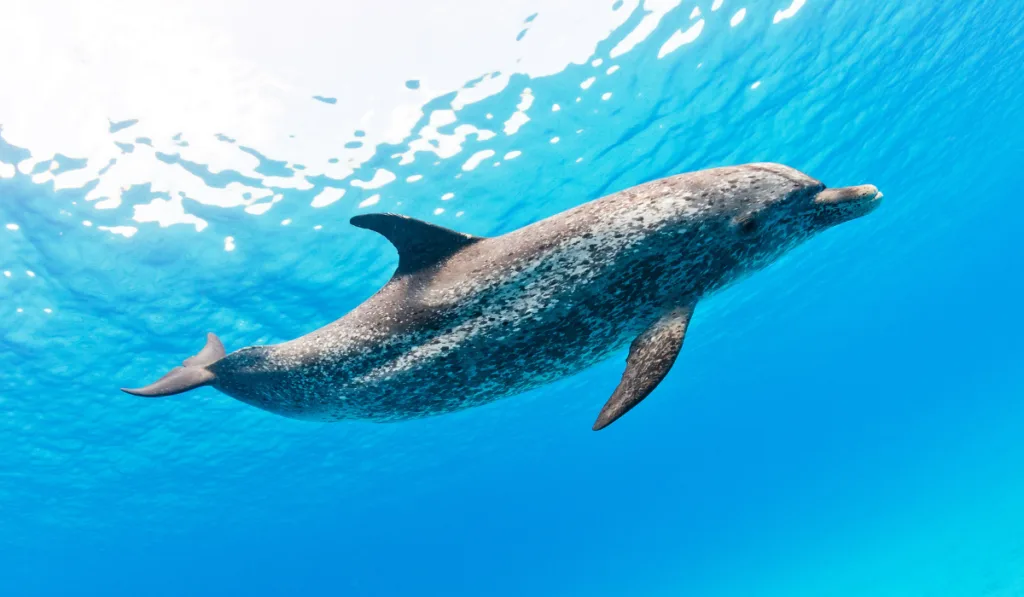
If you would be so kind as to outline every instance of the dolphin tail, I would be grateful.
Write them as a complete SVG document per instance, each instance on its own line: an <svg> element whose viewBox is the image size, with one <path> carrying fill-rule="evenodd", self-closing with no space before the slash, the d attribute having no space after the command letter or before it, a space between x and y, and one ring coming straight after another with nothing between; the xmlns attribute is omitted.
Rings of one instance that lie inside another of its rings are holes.
<svg viewBox="0 0 1024 597"><path fill-rule="evenodd" d="M215 379L215 374L206 368L225 356L226 352L222 343L214 333L208 333L206 346L197 354L185 360L182 366L176 367L155 382L145 387L135 389L121 388L125 392L136 396L149 397L160 397L178 394L209 384Z"/></svg>

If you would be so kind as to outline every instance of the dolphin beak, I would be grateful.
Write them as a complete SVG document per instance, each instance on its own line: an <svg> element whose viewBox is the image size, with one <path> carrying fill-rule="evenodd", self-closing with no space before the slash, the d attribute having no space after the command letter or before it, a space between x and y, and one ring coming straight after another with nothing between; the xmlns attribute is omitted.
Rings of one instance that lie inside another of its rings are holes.
<svg viewBox="0 0 1024 597"><path fill-rule="evenodd" d="M878 207L883 194L873 185L860 185L856 186L830 189L826 189L818 193L814 198L813 203L819 215L819 223L826 226L830 226L855 219L866 215Z"/></svg>
<svg viewBox="0 0 1024 597"><path fill-rule="evenodd" d="M872 184L863 185L823 190L815 196L814 203L821 205L840 205L850 203L871 203L876 202L882 198L882 193Z"/></svg>

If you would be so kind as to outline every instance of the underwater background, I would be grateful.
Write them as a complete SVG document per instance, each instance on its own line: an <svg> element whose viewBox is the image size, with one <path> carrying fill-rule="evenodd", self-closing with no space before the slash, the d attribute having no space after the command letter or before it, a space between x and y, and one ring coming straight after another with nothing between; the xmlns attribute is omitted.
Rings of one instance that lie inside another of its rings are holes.
<svg viewBox="0 0 1024 597"><path fill-rule="evenodd" d="M891 596L1024 596L1024 178L1024 6L1012 0L769 0L321 2L4 2L0 30L0 595ZM398 259L386 240L347 224L355 213L394 211L481 236L500 234L600 196L669 174L751 161L785 162L832 186L875 183L887 197L874 214L823 233L769 268L699 304L683 352L666 381L642 404L602 433L589 428L620 377L626 354L538 391L451 415L397 424L296 422L254 409L209 389L165 399L139 399L117 390L148 383L202 347L206 331L218 333L229 350L295 338L340 317L386 282Z"/></svg>

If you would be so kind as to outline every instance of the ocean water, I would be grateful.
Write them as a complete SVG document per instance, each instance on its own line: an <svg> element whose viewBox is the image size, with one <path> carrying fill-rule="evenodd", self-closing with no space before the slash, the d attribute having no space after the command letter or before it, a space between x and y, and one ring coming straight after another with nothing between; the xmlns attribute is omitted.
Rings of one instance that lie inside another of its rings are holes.
<svg viewBox="0 0 1024 597"><path fill-rule="evenodd" d="M495 3L448 0L370 4L8 3L0 32L0 315L0 595L888 596L1024 596L1024 160L1024 8L1016 1L693 0ZM209 389L155 401L126 396L117 388L147 383L201 347L206 331L218 333L229 349L292 339L340 317L386 282L398 259L385 240L347 224L353 214L392 210L473 234L496 235L628 186L684 171L754 161L786 162L833 186L875 183L887 196L880 210L809 241L773 266L699 305L680 359L656 392L610 428L595 434L589 426L621 376L625 354L544 389L455 414L398 424L296 422L254 409Z"/></svg>

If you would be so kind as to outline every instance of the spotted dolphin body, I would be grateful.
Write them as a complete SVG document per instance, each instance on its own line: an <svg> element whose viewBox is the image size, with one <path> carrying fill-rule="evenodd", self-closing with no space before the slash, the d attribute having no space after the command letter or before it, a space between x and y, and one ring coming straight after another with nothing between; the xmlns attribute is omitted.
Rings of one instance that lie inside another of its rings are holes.
<svg viewBox="0 0 1024 597"><path fill-rule="evenodd" d="M650 394L669 371L679 353L695 306L703 297L768 264L794 246L826 228L865 215L877 206L882 194L872 185L832 189L794 169L769 163L710 169L657 180L601 198L500 236L483 239L394 214L358 215L350 223L382 234L398 250L398 269L386 286L341 319L297 339L277 345L244 348L228 355L212 333L204 350L148 387L124 391L141 396L166 396L208 385L251 405L291 418L324 421L351 419L394 421L440 414L480 405L573 375L629 346L625 373L593 425L595 430L606 427Z"/></svg>

